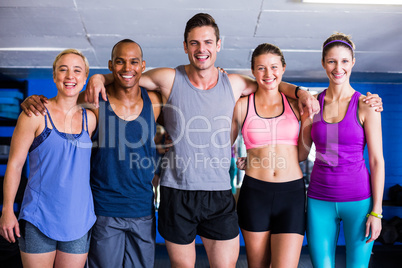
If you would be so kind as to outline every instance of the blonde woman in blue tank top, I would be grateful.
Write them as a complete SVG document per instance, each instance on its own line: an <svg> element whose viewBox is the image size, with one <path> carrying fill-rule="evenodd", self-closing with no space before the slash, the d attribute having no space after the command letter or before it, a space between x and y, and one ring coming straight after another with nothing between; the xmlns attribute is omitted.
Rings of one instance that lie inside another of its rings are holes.
<svg viewBox="0 0 402 268"><path fill-rule="evenodd" d="M78 97L85 84L89 71L88 61L80 51L73 49L68 49L61 52L56 58L53 64L53 78L57 88L57 96L49 100L46 105L47 115L29 117L25 113L21 113L13 134L10 151L4 182L4 198L2 214L0 221L0 233L9 243L14 243L18 237L23 267L83 267L86 261L90 238L90 230L96 219L94 212L92 196L89 181L90 156L92 144L90 137L96 127L96 118L93 113L77 106ZM30 173L18 222L13 210L13 204L20 181L22 168L29 152Z"/></svg>
<svg viewBox="0 0 402 268"><path fill-rule="evenodd" d="M323 44L322 65L329 79L329 87L318 96L321 110L309 125L302 130L304 146L300 146L300 152L307 154L312 142L316 145L316 158L312 173L308 192L307 211L307 238L312 262L314 267L319 268L335 267L335 253L341 222L342 220L346 247L346 267L368 267L374 240L379 236L381 230L382 206L384 183L384 162L382 150L381 115L364 103L365 96L354 90L350 84L350 76L355 62L354 45L349 36L339 33L330 36ZM366 167L363 153L366 143L369 157L370 175Z"/></svg>

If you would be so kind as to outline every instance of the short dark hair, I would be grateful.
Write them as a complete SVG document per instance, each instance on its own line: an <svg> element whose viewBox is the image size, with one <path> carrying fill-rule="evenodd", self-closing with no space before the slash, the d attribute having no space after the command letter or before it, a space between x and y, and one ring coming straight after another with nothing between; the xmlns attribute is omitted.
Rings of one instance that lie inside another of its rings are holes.
<svg viewBox="0 0 402 268"><path fill-rule="evenodd" d="M199 13L195 15L187 22L185 29L184 35L184 39L185 43L187 43L187 39L189 32L193 29L197 27L208 26L210 26L214 28L217 41L220 39L219 29L217 24L212 16L206 13Z"/></svg>
<svg viewBox="0 0 402 268"><path fill-rule="evenodd" d="M276 46L272 44L267 43L263 43L263 44L258 45L253 52L251 62L251 69L254 70L254 61L256 57L265 54L273 54L281 57L282 67L286 66L285 58L284 57L282 52L279 47Z"/></svg>
<svg viewBox="0 0 402 268"><path fill-rule="evenodd" d="M111 60L113 60L113 53L116 46L122 43L133 43L138 45L140 49L141 53L141 59L143 59L143 52L141 46L136 42L130 39L124 39L122 40L121 40L114 45L111 52Z"/></svg>

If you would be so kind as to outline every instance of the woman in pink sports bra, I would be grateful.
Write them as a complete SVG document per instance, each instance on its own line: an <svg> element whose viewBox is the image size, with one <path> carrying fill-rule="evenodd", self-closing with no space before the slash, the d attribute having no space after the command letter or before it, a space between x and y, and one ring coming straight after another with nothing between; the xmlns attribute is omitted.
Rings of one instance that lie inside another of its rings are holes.
<svg viewBox="0 0 402 268"><path fill-rule="evenodd" d="M239 129L241 129L247 150L247 165L245 170L246 174L239 194L238 207L239 224L244 238L249 267L297 267L299 259L305 231L305 189L302 172L299 166L298 147L299 120L300 116L296 100L288 100L278 89L280 83L286 67L285 59L280 49L274 45L265 43L258 46L254 51L252 57L252 72L258 84L258 90L249 96L240 99L235 106L232 125L232 142L236 139Z"/></svg>

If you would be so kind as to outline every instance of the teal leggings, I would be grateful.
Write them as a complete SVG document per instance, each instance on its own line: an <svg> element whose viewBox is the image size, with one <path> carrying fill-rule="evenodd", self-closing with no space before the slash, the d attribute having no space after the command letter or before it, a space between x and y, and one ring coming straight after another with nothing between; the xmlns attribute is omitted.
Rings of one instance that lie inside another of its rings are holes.
<svg viewBox="0 0 402 268"><path fill-rule="evenodd" d="M229 171L230 177L230 181L232 194L236 194L236 188L235 181L235 177L237 173L237 169L236 160L235 158L231 158L231 163Z"/></svg>
<svg viewBox="0 0 402 268"><path fill-rule="evenodd" d="M366 216L371 210L372 204L371 198L360 201L350 202L331 202L308 198L307 203L307 239L312 263L315 268L335 268L335 252L340 229L340 221L343 221L343 226L346 248L346 268L368 267L373 245L373 242L366 244L365 232Z"/></svg>

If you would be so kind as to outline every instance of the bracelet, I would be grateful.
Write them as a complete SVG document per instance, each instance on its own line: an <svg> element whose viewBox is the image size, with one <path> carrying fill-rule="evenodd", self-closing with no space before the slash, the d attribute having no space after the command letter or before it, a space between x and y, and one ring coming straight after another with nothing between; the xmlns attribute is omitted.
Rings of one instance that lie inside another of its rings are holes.
<svg viewBox="0 0 402 268"><path fill-rule="evenodd" d="M371 211L370 213L366 215L367 219L370 215L380 219L384 218L383 217L383 215L375 213L376 212Z"/></svg>

